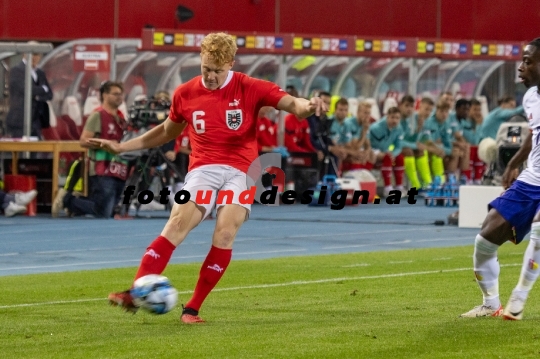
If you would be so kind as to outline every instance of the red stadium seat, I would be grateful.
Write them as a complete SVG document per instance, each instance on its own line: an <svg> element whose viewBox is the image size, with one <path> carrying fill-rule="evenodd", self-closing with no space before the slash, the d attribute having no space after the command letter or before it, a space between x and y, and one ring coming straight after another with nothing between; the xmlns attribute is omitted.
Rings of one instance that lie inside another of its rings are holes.
<svg viewBox="0 0 540 359"><path fill-rule="evenodd" d="M61 139L57 132L55 127L48 127L50 128L42 129L42 135L44 139L44 140L55 141L61 140Z"/></svg>
<svg viewBox="0 0 540 359"><path fill-rule="evenodd" d="M81 108L77 99L75 96L68 96L63 100L62 110L61 114L69 116L74 122L76 126L82 126L82 117Z"/></svg>
<svg viewBox="0 0 540 359"><path fill-rule="evenodd" d="M79 139L80 137L80 133L75 122L74 121L71 117L67 115L65 115L61 116L61 118L68 127L68 129L73 138Z"/></svg>
<svg viewBox="0 0 540 359"><path fill-rule="evenodd" d="M79 138L71 133L68 123L66 122L62 116L58 117L57 118L57 125L56 130L61 140L78 140Z"/></svg>

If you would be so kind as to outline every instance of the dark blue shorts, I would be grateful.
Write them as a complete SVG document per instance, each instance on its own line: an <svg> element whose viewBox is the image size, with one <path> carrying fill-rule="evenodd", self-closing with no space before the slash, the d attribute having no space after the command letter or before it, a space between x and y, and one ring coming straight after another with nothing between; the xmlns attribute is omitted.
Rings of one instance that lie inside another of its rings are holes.
<svg viewBox="0 0 540 359"><path fill-rule="evenodd" d="M500 213L502 217L514 227L515 235L514 241L517 244L522 241L526 234L530 232L533 218L540 210L540 186L535 186L519 181L515 181L510 188L505 191L501 196L492 201L489 205L489 209L494 208Z"/></svg>

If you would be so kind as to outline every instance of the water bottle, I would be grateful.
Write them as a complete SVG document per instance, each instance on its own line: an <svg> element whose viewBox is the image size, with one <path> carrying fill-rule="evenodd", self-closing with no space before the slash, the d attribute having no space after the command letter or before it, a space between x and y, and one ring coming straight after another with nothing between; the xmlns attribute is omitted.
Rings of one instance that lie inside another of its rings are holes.
<svg viewBox="0 0 540 359"><path fill-rule="evenodd" d="M458 206L459 192L459 186L456 184L455 183L452 189L453 205L454 207Z"/></svg>
<svg viewBox="0 0 540 359"><path fill-rule="evenodd" d="M436 176L434 180L427 189L425 200L425 205L431 207L435 205L435 197L437 185L437 180L441 181Z"/></svg>
<svg viewBox="0 0 540 359"><path fill-rule="evenodd" d="M453 194L452 196L453 190L452 192L453 185L449 183L445 185L445 206L448 207L452 207L453 205Z"/></svg>

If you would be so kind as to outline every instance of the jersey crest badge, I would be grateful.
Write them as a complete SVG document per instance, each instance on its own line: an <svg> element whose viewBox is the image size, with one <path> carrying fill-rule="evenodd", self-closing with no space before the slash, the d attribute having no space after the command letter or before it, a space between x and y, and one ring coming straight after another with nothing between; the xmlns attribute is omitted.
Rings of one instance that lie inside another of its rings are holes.
<svg viewBox="0 0 540 359"><path fill-rule="evenodd" d="M233 130L237 130L241 125L243 121L242 112L239 108L234 110L226 110L226 122L229 129Z"/></svg>

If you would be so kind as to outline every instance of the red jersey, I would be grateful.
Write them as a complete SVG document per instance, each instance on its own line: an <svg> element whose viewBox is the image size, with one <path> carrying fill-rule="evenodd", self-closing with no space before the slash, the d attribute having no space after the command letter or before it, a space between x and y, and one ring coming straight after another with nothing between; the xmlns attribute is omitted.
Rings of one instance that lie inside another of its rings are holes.
<svg viewBox="0 0 540 359"><path fill-rule="evenodd" d="M305 119L300 120L293 114L289 114L285 116L285 140L284 138L285 146L289 152L316 152L316 150L311 143L310 135L309 122Z"/></svg>
<svg viewBox="0 0 540 359"><path fill-rule="evenodd" d="M257 134L258 150L262 152L262 147L266 146L273 147L277 147L277 124L265 117L258 119L257 130Z"/></svg>
<svg viewBox="0 0 540 359"><path fill-rule="evenodd" d="M174 153L178 153L182 147L187 148L188 148L189 144L189 133L188 128L187 126L177 138L176 138L175 142Z"/></svg>
<svg viewBox="0 0 540 359"><path fill-rule="evenodd" d="M209 90L204 86L202 76L198 76L177 88L174 93L169 116L171 120L177 123L188 122L191 149L189 170L205 165L229 165L246 173L251 164L258 156L256 133L257 118L260 108L264 106L276 107L280 99L288 94L278 86L270 82L253 78L241 73L230 71L222 87L216 90Z"/></svg>

